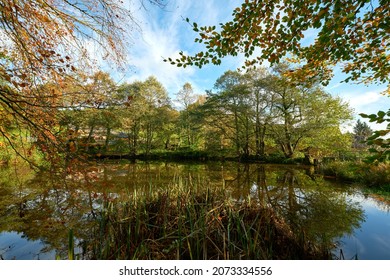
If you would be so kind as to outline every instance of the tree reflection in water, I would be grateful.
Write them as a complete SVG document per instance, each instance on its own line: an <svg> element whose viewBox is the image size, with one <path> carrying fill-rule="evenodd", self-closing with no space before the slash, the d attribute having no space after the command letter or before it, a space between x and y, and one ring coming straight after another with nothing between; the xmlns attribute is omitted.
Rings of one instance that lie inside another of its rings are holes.
<svg viewBox="0 0 390 280"><path fill-rule="evenodd" d="M26 168L12 169L0 169L0 232L14 232L21 233L31 241L39 240L43 242L42 252L55 251L58 256L63 259L68 257L68 229L74 229L79 258L88 258L86 242L95 239L99 232L99 216L103 207L111 203L126 201L135 189L140 190L146 195L152 188L169 189L173 182L181 182L196 187L223 187L237 201L251 200L263 206L272 207L289 226L294 233L303 239L327 248L344 235L353 233L364 219L363 210L360 205L350 200L349 195L353 190L346 186L338 186L326 181L307 168L289 166L233 163L232 162L199 164L159 162L151 163L139 163L134 164L124 163L101 164L73 167L71 174L61 171L36 174Z"/></svg>

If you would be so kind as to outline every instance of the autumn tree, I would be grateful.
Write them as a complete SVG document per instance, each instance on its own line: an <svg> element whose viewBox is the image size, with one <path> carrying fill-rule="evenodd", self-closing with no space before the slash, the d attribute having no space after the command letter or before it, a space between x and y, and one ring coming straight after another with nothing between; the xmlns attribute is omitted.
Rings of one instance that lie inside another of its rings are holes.
<svg viewBox="0 0 390 280"><path fill-rule="evenodd" d="M93 0L73 1L62 0L58 1L22 0L18 1L0 0L0 112L2 119L10 119L19 126L22 130L26 129L35 137L41 140L41 149L47 152L50 148L59 148L56 128L58 121L57 116L58 110L62 105L61 97L62 93L61 88L68 78L82 69L86 69L92 66L93 59L92 55L117 62L119 66L123 65L125 54L125 48L132 32L139 28L130 11L122 1L107 0L91 1ZM0 134L7 144L15 148L10 132L5 129L4 123L0 120ZM40 85L50 82L56 86L48 90ZM149 0L149 2L162 5L164 0ZM52 155L56 153L46 153Z"/></svg>
<svg viewBox="0 0 390 280"><path fill-rule="evenodd" d="M101 128L105 130L105 141L104 150L108 150L108 144L110 140L112 129L119 126L119 121L117 116L115 113L115 107L119 104L118 87L108 73L99 71L87 79L87 83L83 87L82 96L85 98L79 106L83 106L83 111L89 132L86 140L87 150L97 128Z"/></svg>
<svg viewBox="0 0 390 280"><path fill-rule="evenodd" d="M350 75L346 80L355 80L363 82L376 82L386 83L390 81L389 74L390 70L388 29L390 13L388 1L380 0L375 3L369 0L345 1L313 1L309 0L301 1L291 1L287 0L270 1L246 0L232 12L233 20L221 24L219 29L214 26L205 26L201 27L196 23L191 23L193 30L200 35L195 41L205 45L207 49L192 56L188 56L181 52L181 58L171 62L177 63L181 66L192 65L202 66L208 63L220 64L222 57L243 53L247 58L245 66L255 65L267 60L272 64L279 63L282 59L292 55L303 63L301 68L296 69L295 74L306 80L315 77L330 78L328 67L343 62L343 71ZM303 42L309 32L316 31L315 39L311 42ZM260 55L253 57L256 50L260 51Z"/></svg>

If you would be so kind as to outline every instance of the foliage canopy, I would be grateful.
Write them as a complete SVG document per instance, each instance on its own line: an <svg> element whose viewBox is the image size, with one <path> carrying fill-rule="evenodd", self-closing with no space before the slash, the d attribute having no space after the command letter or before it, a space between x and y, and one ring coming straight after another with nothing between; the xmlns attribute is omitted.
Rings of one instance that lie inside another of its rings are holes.
<svg viewBox="0 0 390 280"><path fill-rule="evenodd" d="M170 62L179 66L195 65L200 67L209 63L220 64L223 57L243 53L247 59L244 68L268 61L272 64L277 64L284 58L289 58L295 62L301 63L301 67L295 69L294 77L306 80L310 78L325 81L331 77L331 67L339 63L343 63L343 71L349 75L346 81L352 80L369 83L373 82L386 83L390 81L389 27L390 12L388 0L373 1L369 0L345 1L309 0L301 1L283 0L279 1L267 0L246 0L232 12L233 19L220 25L219 29L215 26L200 26L196 23L190 23L190 19L186 19L192 26L194 31L199 35L195 42L203 43L207 49L190 56L185 55L181 52L181 57ZM314 41L307 40L310 34L316 34Z"/></svg>

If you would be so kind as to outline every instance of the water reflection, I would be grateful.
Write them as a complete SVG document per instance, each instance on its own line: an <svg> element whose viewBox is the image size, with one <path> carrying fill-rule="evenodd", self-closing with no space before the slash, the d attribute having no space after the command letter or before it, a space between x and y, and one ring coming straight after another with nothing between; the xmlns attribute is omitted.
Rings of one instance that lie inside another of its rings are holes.
<svg viewBox="0 0 390 280"><path fill-rule="evenodd" d="M347 186L339 186L324 180L309 169L289 166L227 163L190 164L162 162L152 163L139 162L135 164L124 163L99 164L84 166L73 166L71 170L36 174L28 169L0 169L0 234L0 255L3 259L42 258L67 258L68 250L68 231L73 227L75 236L80 244L78 250L79 257L83 258L85 240L92 240L99 228L98 218L101 208L109 202L125 201L135 190L145 192L158 188L169 190L173 184L184 183L196 188L211 187L223 187L231 196L240 201L249 199L254 200L263 205L273 207L291 227L291 229L304 238L326 247L332 242L336 242L344 236L351 236L361 225L365 219L362 202L352 198L354 190ZM30 243L30 249L15 249L18 241ZM27 250L37 250L34 254L26 256ZM378 238L378 243L389 241ZM344 237L343 242L348 242Z"/></svg>
<svg viewBox="0 0 390 280"><path fill-rule="evenodd" d="M381 199L378 200L378 196L368 197L358 193L350 197L355 203L359 203L364 209L366 218L361 228L356 228L353 234L345 236L339 241L343 248L343 255L345 259L359 259L363 258L367 260L390 260L390 216L389 209L390 211L389 203L387 203Z"/></svg>

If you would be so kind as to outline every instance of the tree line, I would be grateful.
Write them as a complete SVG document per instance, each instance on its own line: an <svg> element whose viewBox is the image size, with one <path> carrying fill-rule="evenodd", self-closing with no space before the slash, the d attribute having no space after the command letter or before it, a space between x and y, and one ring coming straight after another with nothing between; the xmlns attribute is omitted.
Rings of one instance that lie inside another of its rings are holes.
<svg viewBox="0 0 390 280"><path fill-rule="evenodd" d="M74 93L63 95L73 97L64 100L63 108L72 108L59 110L61 117L59 123L58 132L67 144L67 151L73 153L82 152L111 155L119 154L134 157L141 154L147 156L154 153L171 151L182 152L202 152L208 156L265 159L272 156L288 159L303 157L312 164L324 157L338 157L341 153L351 150L354 140L353 134L342 132L342 126L352 120L353 110L340 98L331 96L319 84L310 86L294 84L285 73L290 71L287 65L279 65L271 69L258 69L244 73L229 70L218 78L213 89L207 90L205 94L196 94L191 84L187 82L172 98L156 77L150 77L145 80L116 85L108 73L98 72L87 78L83 84L76 86L71 84L65 91ZM360 136L355 140L355 148L364 148L363 142L367 136ZM79 95L84 99L78 100Z"/></svg>

